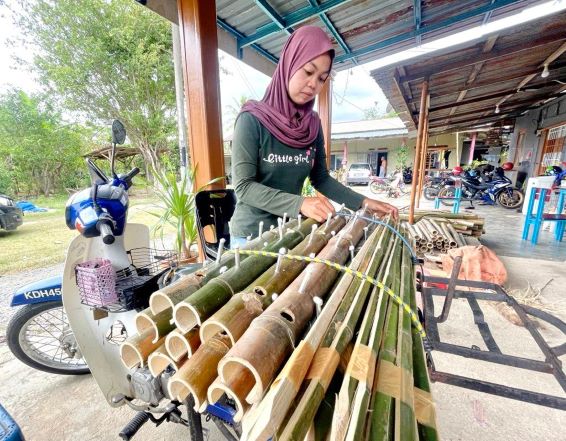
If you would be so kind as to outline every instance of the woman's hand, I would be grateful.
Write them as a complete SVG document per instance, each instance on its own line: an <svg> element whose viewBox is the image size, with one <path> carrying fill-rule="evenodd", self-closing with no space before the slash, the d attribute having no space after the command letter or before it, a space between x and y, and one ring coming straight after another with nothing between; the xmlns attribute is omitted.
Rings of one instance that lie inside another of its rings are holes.
<svg viewBox="0 0 566 441"><path fill-rule="evenodd" d="M362 204L363 208L366 204L368 209L371 213L376 215L380 217L387 216L389 213L396 222L398 219L398 209L392 205L384 202L379 201L369 198L365 198Z"/></svg>
<svg viewBox="0 0 566 441"><path fill-rule="evenodd" d="M328 199L322 196L318 196L316 197L305 197L302 204L300 208L300 212L307 217L314 219L318 222L325 222L330 212L334 217L335 211L333 206Z"/></svg>

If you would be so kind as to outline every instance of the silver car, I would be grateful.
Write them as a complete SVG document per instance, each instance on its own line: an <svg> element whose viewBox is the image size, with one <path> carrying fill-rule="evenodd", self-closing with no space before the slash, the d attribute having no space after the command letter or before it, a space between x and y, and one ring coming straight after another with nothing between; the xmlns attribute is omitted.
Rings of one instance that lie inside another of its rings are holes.
<svg viewBox="0 0 566 441"><path fill-rule="evenodd" d="M369 178L373 175L371 165L368 163L355 163L350 166L347 174L346 181L347 185L359 184L368 185L371 179Z"/></svg>

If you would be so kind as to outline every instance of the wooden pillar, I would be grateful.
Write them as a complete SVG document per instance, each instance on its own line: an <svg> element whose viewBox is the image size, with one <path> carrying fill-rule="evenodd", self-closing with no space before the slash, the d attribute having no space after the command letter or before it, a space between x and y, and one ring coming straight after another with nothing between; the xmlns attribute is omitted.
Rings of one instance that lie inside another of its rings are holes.
<svg viewBox="0 0 566 441"><path fill-rule="evenodd" d="M318 96L318 113L320 117L324 136L327 165L328 169L330 167L331 151L331 128L332 106L332 82L331 78L328 78Z"/></svg>
<svg viewBox="0 0 566 441"><path fill-rule="evenodd" d="M475 145L476 143L477 133L475 132L472 133L472 138L469 150L469 155L468 162L467 162L469 165L472 164L474 155Z"/></svg>
<svg viewBox="0 0 566 441"><path fill-rule="evenodd" d="M225 176L221 124L219 74L219 69L217 53L218 49L216 17L216 8L214 0L177 0L178 9L183 73L187 106L190 161L191 167L196 167L194 188L198 189L214 178ZM224 188L226 183L222 180L212 186L216 188Z"/></svg>
<svg viewBox="0 0 566 441"><path fill-rule="evenodd" d="M417 185L417 181L419 177L419 173L421 166L422 149L424 144L424 132L425 110L427 102L428 90L428 79L425 79L422 84L421 91L421 95L419 115L419 120L417 130L416 148L413 166L413 171L414 169L412 184L409 211L409 223L414 224L414 214Z"/></svg>
<svg viewBox="0 0 566 441"><path fill-rule="evenodd" d="M420 201L422 193L424 186L424 177L426 170L426 162L428 150L428 138L429 140L428 131L429 124L428 117L428 111L430 98L428 95L425 107L425 111L424 126L422 148L421 165L419 173L419 177L417 191L416 195L417 199L416 203L416 207L420 209Z"/></svg>

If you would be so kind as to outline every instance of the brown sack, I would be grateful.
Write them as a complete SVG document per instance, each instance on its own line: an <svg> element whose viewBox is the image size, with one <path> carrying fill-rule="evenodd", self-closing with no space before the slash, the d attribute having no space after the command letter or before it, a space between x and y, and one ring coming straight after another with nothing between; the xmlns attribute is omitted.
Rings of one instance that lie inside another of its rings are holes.
<svg viewBox="0 0 566 441"><path fill-rule="evenodd" d="M458 279L482 281L503 285L507 279L507 273L503 264L493 251L483 245L477 246L467 246L459 248L450 249L447 254L441 256L443 269L446 273L451 274L455 256L462 256L462 263Z"/></svg>

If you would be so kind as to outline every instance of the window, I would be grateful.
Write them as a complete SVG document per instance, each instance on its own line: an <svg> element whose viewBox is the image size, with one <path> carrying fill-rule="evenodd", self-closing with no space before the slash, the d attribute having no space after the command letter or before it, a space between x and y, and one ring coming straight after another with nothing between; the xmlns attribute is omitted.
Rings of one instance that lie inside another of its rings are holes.
<svg viewBox="0 0 566 441"><path fill-rule="evenodd" d="M547 130L547 134L541 154L539 167L538 170L538 175L542 175L547 167L552 166L559 166L561 163L561 159L566 139L566 124Z"/></svg>

